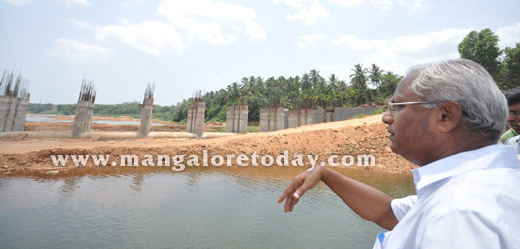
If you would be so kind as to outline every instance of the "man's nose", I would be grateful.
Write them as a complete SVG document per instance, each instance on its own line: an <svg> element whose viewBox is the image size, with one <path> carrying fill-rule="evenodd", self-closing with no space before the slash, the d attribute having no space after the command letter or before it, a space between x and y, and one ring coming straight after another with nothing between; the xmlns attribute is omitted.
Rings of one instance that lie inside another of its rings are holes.
<svg viewBox="0 0 520 249"><path fill-rule="evenodd" d="M386 124L390 124L393 123L393 117L394 116L390 115L389 111L387 111L383 114L382 118L382 122Z"/></svg>

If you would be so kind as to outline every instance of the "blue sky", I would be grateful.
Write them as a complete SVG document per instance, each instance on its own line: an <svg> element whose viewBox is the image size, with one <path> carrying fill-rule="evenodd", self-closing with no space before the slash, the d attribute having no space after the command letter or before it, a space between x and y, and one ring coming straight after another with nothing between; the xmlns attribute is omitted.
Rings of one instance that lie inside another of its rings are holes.
<svg viewBox="0 0 520 249"><path fill-rule="evenodd" d="M342 80L347 80L354 65L360 63L367 67L374 62L384 70L403 75L408 67L421 63L458 57L457 46L469 31L489 28L499 36L501 49L520 42L520 1L418 0L191 0L123 0L119 1L85 0L0 0L0 28L2 35L0 42L0 70L20 68L22 75L31 81L30 90L32 103L68 104L77 102L82 78L93 79L97 90L96 104L112 104L130 101L142 101L147 83L155 82L155 105L171 105L191 96L197 90L214 91L252 75L261 77L296 76L317 68L326 79L332 72Z"/></svg>

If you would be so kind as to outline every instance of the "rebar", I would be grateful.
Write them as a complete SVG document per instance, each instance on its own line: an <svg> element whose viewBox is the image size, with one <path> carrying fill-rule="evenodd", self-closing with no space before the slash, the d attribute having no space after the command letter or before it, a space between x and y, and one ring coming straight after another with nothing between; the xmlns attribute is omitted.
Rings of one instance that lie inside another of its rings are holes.
<svg viewBox="0 0 520 249"><path fill-rule="evenodd" d="M15 68L10 72L5 70L0 81L0 95L19 98L27 99L29 95L28 88L30 84L30 81L22 76L18 71L18 75L15 80Z"/></svg>
<svg viewBox="0 0 520 249"><path fill-rule="evenodd" d="M93 80L89 81L88 83L85 77L82 81L81 89L78 100L81 101L86 101L92 104L95 103L96 93L96 91L94 87Z"/></svg>
<svg viewBox="0 0 520 249"><path fill-rule="evenodd" d="M145 99L152 98L153 98L155 87L155 80L153 84L153 85L150 83L148 83L145 91L144 97Z"/></svg>

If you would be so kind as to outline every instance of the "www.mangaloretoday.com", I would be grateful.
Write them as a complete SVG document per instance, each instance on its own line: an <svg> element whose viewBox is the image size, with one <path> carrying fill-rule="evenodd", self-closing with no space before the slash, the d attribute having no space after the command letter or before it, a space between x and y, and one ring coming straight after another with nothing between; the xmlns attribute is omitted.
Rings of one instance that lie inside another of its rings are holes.
<svg viewBox="0 0 520 249"><path fill-rule="evenodd" d="M77 167L82 166L87 166L91 160L93 165L102 167L111 166L133 167L137 166L154 167L172 167L172 171L184 171L186 167L209 166L219 167L224 165L229 166L237 165L245 167L248 166L264 166L268 167L273 165L280 166L301 166L310 165L312 170L317 164L322 166L329 165L333 167L340 166L348 167L357 164L357 166L376 166L376 160L374 155L329 155L325 161L319 161L319 155L300 154L296 153L289 155L289 150L284 150L282 154L276 155L260 155L255 152L251 154L246 154L210 155L207 150L203 150L201 155L194 154L184 155L145 155L141 157L138 155L119 155L119 161L111 160L111 155L50 155L53 165L59 167L65 167L71 164Z"/></svg>

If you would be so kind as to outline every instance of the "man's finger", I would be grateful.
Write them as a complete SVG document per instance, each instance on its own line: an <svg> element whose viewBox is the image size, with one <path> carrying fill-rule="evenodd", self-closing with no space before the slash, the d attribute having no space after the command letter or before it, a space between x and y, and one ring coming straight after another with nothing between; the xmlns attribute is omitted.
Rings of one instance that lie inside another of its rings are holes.
<svg viewBox="0 0 520 249"><path fill-rule="evenodd" d="M279 203L280 203L294 192L294 187L292 187L292 183L291 185L287 187L277 201Z"/></svg>

